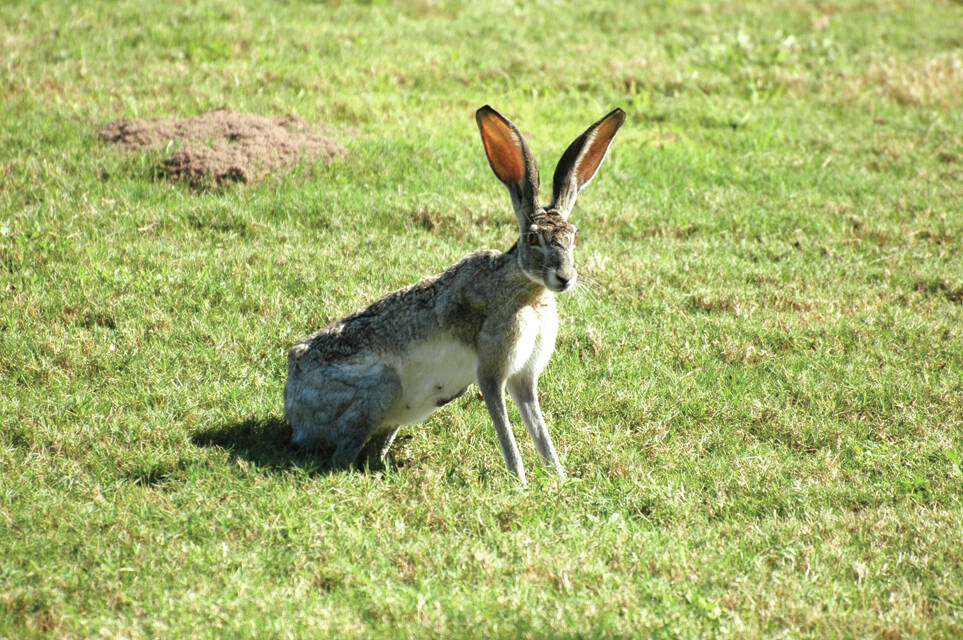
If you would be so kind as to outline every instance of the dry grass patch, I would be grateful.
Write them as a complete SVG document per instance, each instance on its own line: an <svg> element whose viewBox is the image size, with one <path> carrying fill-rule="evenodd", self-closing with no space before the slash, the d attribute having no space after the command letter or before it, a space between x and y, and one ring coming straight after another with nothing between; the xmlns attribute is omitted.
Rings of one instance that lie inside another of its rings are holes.
<svg viewBox="0 0 963 640"><path fill-rule="evenodd" d="M720 356L724 362L728 364L751 365L770 359L773 355L770 351L750 343L734 342L728 342L720 349Z"/></svg>
<svg viewBox="0 0 963 640"><path fill-rule="evenodd" d="M732 313L739 317L749 317L758 307L758 305L731 295L695 294L692 298L692 302L697 309L710 313L719 312L727 312Z"/></svg>
<svg viewBox="0 0 963 640"><path fill-rule="evenodd" d="M856 100L879 97L893 101L902 106L936 108L947 110L963 106L963 60L956 53L929 58L904 61L893 59L871 66L868 70L843 76L841 84L844 94Z"/></svg>

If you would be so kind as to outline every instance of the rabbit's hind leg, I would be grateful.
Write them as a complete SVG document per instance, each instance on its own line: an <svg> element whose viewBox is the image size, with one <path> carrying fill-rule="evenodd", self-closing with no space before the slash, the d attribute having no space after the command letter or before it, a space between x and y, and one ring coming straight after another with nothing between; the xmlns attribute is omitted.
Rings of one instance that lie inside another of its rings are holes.
<svg viewBox="0 0 963 640"><path fill-rule="evenodd" d="M353 462L369 437L381 429L386 412L400 393L401 387L396 374L390 367L380 364L373 366L362 366L331 365L298 371L289 378L285 393L285 412L292 426L292 444L305 448L333 452L331 462L334 467L346 467Z"/></svg>
<svg viewBox="0 0 963 640"><path fill-rule="evenodd" d="M370 371L352 381L355 392L350 402L346 404L329 427L335 441L335 449L331 459L331 468L347 468L357 460L368 440L384 429L383 421L388 410L401 391L401 386L393 370L386 366Z"/></svg>

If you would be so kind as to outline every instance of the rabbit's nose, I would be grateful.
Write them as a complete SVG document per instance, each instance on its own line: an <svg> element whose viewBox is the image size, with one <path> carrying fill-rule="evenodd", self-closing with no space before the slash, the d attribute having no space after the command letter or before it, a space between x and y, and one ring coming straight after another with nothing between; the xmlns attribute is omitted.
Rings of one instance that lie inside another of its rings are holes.
<svg viewBox="0 0 963 640"><path fill-rule="evenodd" d="M574 270L567 270L563 271L557 271L553 274L555 282L559 291L565 291L569 289L574 285L577 275Z"/></svg>

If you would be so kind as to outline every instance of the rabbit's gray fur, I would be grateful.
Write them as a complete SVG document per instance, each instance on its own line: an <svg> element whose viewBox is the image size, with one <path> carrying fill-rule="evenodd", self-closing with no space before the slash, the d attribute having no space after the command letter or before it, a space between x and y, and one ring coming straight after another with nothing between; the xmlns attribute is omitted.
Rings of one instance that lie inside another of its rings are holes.
<svg viewBox="0 0 963 640"><path fill-rule="evenodd" d="M558 326L554 293L572 288L576 278L572 252L576 229L566 221L578 191L593 177L625 115L618 108L588 129L566 151L555 173L552 202L546 209L537 204L538 173L526 143L512 123L486 105L476 115L492 171L508 186L519 225L520 238L508 252L485 250L472 253L442 273L390 294L296 343L290 350L288 378L284 393L285 412L293 428L292 443L332 451L331 466L365 465L379 467L400 425L419 422L477 382L494 423L508 468L525 481L523 466L508 419L503 390L507 386L543 460L564 475L539 409L536 390L537 380L553 350Z"/></svg>

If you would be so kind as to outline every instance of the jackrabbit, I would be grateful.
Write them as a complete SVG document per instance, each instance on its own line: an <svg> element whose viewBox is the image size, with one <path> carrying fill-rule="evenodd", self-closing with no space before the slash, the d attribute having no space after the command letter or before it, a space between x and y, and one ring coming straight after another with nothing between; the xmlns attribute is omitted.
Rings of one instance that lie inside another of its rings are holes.
<svg viewBox="0 0 963 640"><path fill-rule="evenodd" d="M572 260L577 231L567 220L580 190L592 180L626 114L617 108L587 129L565 151L554 174L552 203L543 208L538 201L539 173L523 136L510 121L486 104L475 116L490 167L509 190L519 228L519 239L509 251L480 250L470 254L443 272L394 292L299 341L290 349L288 378L284 392L285 413L293 429L292 442L299 446L332 450L331 466L365 465L379 467L401 425L421 422L437 408L462 395L473 381L478 384L495 427L508 469L525 484L524 468L507 415L504 392L506 385L543 461L565 476L541 414L536 391L537 380L553 352L557 331L555 293L570 290L578 277Z"/></svg>

